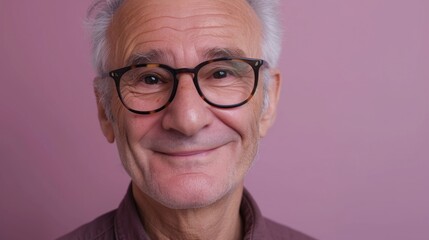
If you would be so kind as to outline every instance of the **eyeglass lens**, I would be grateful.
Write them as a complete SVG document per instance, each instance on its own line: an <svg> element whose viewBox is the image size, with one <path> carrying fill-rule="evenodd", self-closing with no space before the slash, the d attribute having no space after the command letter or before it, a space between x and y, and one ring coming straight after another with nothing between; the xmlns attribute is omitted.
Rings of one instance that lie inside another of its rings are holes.
<svg viewBox="0 0 429 240"><path fill-rule="evenodd" d="M196 76L198 84L197 88L199 88L205 99L214 104L225 106L237 104L242 102L249 98L254 88L255 80L255 73L251 65L246 62L239 60L224 60L211 62L199 68ZM123 74L120 80L120 94L125 105L129 108L138 111L152 111L160 108L167 104L175 88L175 78L174 74L171 70L155 64L149 64L144 66L133 68Z"/></svg>

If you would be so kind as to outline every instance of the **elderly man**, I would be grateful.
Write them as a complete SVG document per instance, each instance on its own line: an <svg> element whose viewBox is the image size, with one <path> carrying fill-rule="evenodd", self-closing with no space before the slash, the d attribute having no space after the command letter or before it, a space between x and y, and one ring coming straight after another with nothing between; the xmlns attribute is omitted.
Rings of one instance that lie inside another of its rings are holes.
<svg viewBox="0 0 429 240"><path fill-rule="evenodd" d="M264 136L274 120L280 88L280 73L275 68L280 49L279 28L275 13L277 6L273 0L98 0L90 10L90 21L92 25L95 62L99 75L95 80L99 122L107 142L116 143L122 163L132 180L127 194L117 209L102 216L67 235L61 239L216 239L226 240L247 239L312 239L302 233L263 218L256 204L244 187L244 177L251 166L257 152L259 139Z"/></svg>

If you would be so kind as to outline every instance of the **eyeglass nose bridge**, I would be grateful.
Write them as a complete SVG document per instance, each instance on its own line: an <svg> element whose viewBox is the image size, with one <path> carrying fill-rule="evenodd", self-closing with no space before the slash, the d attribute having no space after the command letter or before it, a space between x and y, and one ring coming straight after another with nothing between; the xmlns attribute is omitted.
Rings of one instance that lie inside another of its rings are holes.
<svg viewBox="0 0 429 240"><path fill-rule="evenodd" d="M169 103L171 103L174 99L177 92L179 83L179 79L178 75L183 74L191 74L194 76L192 77L193 83L198 93L202 100L210 104L202 92L198 83L198 73L199 69L197 68L180 68L178 69L171 69L174 76L175 86L177 87L175 87L169 100Z"/></svg>
<svg viewBox="0 0 429 240"><path fill-rule="evenodd" d="M188 73L193 75L192 79L193 79L195 83L196 78L197 80L198 69L194 68L181 68L177 69L173 69L173 72L172 70L175 80L177 81L179 80L178 75L180 74L184 74Z"/></svg>
<svg viewBox="0 0 429 240"><path fill-rule="evenodd" d="M178 75L176 74L187 73L193 73L195 75L197 71L195 68L178 68L180 69L176 69L174 70L174 74Z"/></svg>

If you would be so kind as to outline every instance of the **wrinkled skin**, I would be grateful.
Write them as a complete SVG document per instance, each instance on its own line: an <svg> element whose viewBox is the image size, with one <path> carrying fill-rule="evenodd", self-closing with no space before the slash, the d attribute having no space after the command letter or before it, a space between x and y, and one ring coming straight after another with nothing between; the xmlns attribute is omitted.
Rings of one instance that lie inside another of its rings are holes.
<svg viewBox="0 0 429 240"><path fill-rule="evenodd" d="M270 98L270 105L263 110L263 92L261 79L255 96L246 104L240 107L231 109L220 109L210 106L201 99L196 90L190 74L180 74L177 94L172 103L163 111L148 115L140 115L129 112L120 102L115 92L111 95L113 122L106 117L102 104L98 102L99 118L103 133L109 142L116 142L122 163L132 179L134 194L137 202L155 205L171 209L189 209L206 208L222 202L239 202L243 186L243 180L255 157L260 138L265 135L275 116L275 110L280 86L278 72L271 70L273 82L267 94ZM170 1L166 0L127 0L115 15L108 32L108 41L110 48L109 71L129 65L134 55L156 51L153 61L169 65L176 68L193 67L203 61L213 58L227 56L261 58L261 30L259 20L245 0L218 0L214 1L186 0Z"/></svg>

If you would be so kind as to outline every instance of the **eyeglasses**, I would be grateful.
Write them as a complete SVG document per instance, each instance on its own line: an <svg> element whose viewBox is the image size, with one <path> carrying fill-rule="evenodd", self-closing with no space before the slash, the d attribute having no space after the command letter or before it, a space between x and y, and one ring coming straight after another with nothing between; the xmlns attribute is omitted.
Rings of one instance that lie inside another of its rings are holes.
<svg viewBox="0 0 429 240"><path fill-rule="evenodd" d="M178 85L178 74L189 73L193 74L193 82L199 95L204 101L213 106L220 108L232 108L240 106L249 101L255 93L258 83L259 68L264 64L264 60L245 58L218 58L212 60L206 61L199 64L194 68L182 68L176 69L167 65L151 63L134 65L111 71L109 74L115 81L117 93L123 105L130 111L139 114L149 114L161 111L169 105L174 99Z"/></svg>

